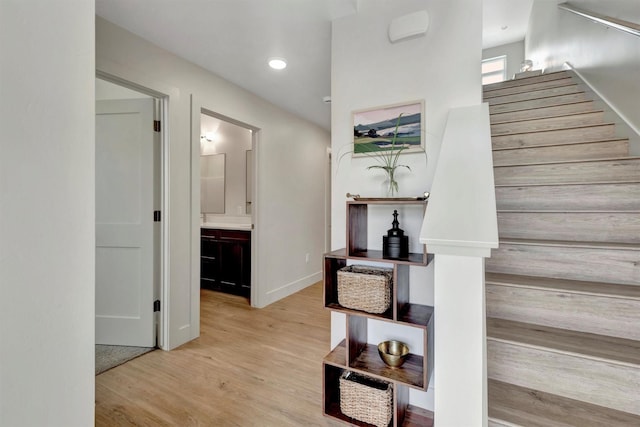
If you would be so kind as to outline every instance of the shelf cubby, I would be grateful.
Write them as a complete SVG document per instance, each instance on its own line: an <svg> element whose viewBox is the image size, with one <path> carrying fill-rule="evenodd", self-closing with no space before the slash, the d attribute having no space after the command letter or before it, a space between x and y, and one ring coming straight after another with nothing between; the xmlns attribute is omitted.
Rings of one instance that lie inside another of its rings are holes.
<svg viewBox="0 0 640 427"><path fill-rule="evenodd" d="M425 325L410 325L419 331L421 336L421 351L422 355L416 354L416 348L412 349L405 362L401 367L391 368L384 363L378 353L377 345L369 342L368 337L368 321L366 317L354 315L346 315L346 331L347 335L344 341L346 359L342 361L348 368L383 379L400 383L419 390L426 391L433 366L432 348L433 338L433 324L431 316Z"/></svg>
<svg viewBox="0 0 640 427"><path fill-rule="evenodd" d="M392 264L393 271L392 290L392 303L390 309L381 314L376 314L347 308L340 305L338 300L337 271L347 265L347 260L354 259L345 255L344 249L325 254L323 267L324 287L324 303L326 308L347 314L355 314L369 318L386 319L414 326L426 325L433 314L433 308L429 306L411 303L409 285L409 266L403 263L387 260L383 261ZM369 259L366 261L375 261Z"/></svg>
<svg viewBox="0 0 640 427"><path fill-rule="evenodd" d="M434 417L432 412L409 404L409 388L405 386L393 384L393 412L390 427L433 427L433 423ZM364 427L373 427L370 424L353 419L343 414L340 408L340 396L339 379L347 369L325 362L323 365L323 382L325 385L325 390L323 398L323 411L325 415L333 419L352 425Z"/></svg>
<svg viewBox="0 0 640 427"><path fill-rule="evenodd" d="M392 261L403 264L423 265L427 265L429 261L426 245L422 245L422 251L418 253L414 252L410 252L408 257L391 259L383 257L383 250L369 249L368 238L368 226L369 220L368 215L369 205L410 205L416 205L422 207L422 212L423 216L426 211L427 201L417 200L399 202L392 200L362 201L347 201L347 218L346 255L351 258L358 259L358 258L384 262Z"/></svg>

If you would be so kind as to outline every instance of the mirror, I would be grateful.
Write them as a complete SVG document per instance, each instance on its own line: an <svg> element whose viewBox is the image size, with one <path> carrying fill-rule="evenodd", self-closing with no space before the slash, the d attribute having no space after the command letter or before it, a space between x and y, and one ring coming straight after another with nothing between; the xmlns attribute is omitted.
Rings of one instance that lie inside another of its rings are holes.
<svg viewBox="0 0 640 427"><path fill-rule="evenodd" d="M252 193L251 184L253 173L252 157L249 153L252 149L253 137L250 129L214 116L207 110L201 111L200 129L201 179L201 214L215 214L219 216L230 217L251 216L251 197ZM225 219L215 218L218 222ZM207 222L206 216L202 218Z"/></svg>
<svg viewBox="0 0 640 427"><path fill-rule="evenodd" d="M225 214L225 154L211 154L209 155L201 155L200 160L201 182L201 212L213 214Z"/></svg>

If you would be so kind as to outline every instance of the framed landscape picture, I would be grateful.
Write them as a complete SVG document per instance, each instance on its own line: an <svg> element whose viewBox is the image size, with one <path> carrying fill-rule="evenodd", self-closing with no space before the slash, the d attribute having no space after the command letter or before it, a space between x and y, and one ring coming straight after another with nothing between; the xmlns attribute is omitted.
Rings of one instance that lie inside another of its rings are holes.
<svg viewBox="0 0 640 427"><path fill-rule="evenodd" d="M424 101L414 101L409 103L398 104L357 111L353 111L353 156L364 156L369 153L373 154L403 147L402 154L424 150L423 130L424 124ZM398 118L402 113L394 146L393 139Z"/></svg>

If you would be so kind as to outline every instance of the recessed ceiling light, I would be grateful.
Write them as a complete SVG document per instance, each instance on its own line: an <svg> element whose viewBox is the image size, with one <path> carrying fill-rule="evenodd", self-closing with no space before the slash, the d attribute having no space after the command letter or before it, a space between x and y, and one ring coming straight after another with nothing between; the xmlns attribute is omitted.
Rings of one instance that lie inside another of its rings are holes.
<svg viewBox="0 0 640 427"><path fill-rule="evenodd" d="M285 69L287 65L286 61L282 58L271 58L268 63L270 67L276 70L280 70Z"/></svg>

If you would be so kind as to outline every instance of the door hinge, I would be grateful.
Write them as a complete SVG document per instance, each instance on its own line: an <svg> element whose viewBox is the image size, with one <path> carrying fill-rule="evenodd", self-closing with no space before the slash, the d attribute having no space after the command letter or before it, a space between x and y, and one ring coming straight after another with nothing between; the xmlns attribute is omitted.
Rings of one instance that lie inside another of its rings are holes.
<svg viewBox="0 0 640 427"><path fill-rule="evenodd" d="M156 132L160 132L161 130L161 122L158 120L154 120L153 125L153 130Z"/></svg>
<svg viewBox="0 0 640 427"><path fill-rule="evenodd" d="M157 210L155 211L154 212L154 222L160 222L161 220L161 211Z"/></svg>
<svg viewBox="0 0 640 427"><path fill-rule="evenodd" d="M160 312L161 305L160 300L155 300L153 304L153 311L156 312Z"/></svg>

